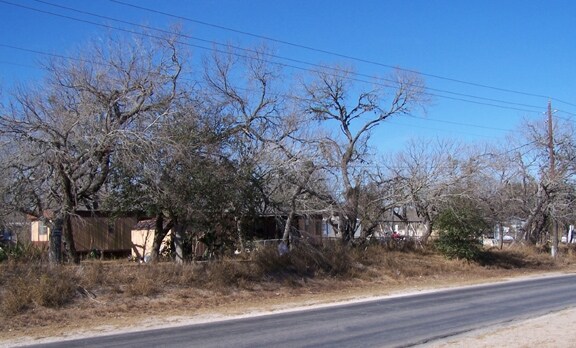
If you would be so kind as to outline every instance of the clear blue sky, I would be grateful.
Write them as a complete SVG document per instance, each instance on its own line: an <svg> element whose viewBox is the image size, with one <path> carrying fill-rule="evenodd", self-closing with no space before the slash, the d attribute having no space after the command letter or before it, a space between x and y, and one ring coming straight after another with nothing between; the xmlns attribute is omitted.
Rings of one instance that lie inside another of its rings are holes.
<svg viewBox="0 0 576 348"><path fill-rule="evenodd" d="M353 65L360 74L384 75L391 70L385 66L397 66L422 73L434 98L424 118L395 118L381 126L373 138L381 149L396 148L410 138L423 136L461 139L465 141L499 142L509 132L517 132L523 119L535 120L543 116L549 96L558 117L576 120L576 2L569 0L412 0L340 0L283 0L188 0L118 0L123 2L207 23L382 64L370 64L270 41L279 56L320 64L325 63L340 63ZM42 71L34 67L43 56L7 46L66 55L90 38L106 35L104 27L54 15L66 16L116 27L130 28L126 25L66 9L62 6L113 18L165 29L172 23L180 22L187 33L198 38L249 47L262 40L251 36L143 10L106 0L0 0L0 81L6 90L16 81L27 83L40 78ZM190 40L191 44L210 45ZM199 49L195 53L201 55L207 52ZM53 13L38 12L29 8Z"/></svg>

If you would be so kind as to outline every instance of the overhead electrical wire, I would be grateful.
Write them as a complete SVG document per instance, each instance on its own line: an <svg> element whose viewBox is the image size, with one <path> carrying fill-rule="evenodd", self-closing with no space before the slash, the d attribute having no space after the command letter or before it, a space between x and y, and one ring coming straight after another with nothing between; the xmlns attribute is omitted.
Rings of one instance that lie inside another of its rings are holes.
<svg viewBox="0 0 576 348"><path fill-rule="evenodd" d="M66 60L71 60L98 65L102 65L102 63L89 60L83 58L79 58L58 54L17 46L5 44L0 42L0 47L3 47L46 56ZM408 114L409 117L428 121L457 125L469 127L505 131L512 131L509 129L498 128L466 123L435 119ZM466 102L477 103L490 106L509 109L511 108L492 104L481 103L467 100L456 99L458 98L445 97L451 99L460 100ZM567 120L571 119L564 118L554 113L553 117ZM529 112L536 112L534 111L513 108L511 109ZM294 96L285 95L280 96L292 98ZM249 91L248 89L241 88L242 90ZM475 135L477 134L472 134L468 133L468 135ZM37 68L32 66L27 66L30 67Z"/></svg>
<svg viewBox="0 0 576 348"><path fill-rule="evenodd" d="M72 60L82 62L87 62L92 64L101 65L100 63L82 58L73 57L59 54L42 51L24 47L11 45L0 42L0 47L3 47L22 51L42 55L57 58L65 60ZM30 67L37 68L32 66Z"/></svg>
<svg viewBox="0 0 576 348"><path fill-rule="evenodd" d="M486 153L474 156L471 159L473 160L479 157L491 156L498 157L506 155L512 153L529 146L537 143L539 141L535 140L498 153ZM355 164L350 166L352 168L381 168L386 167L376 164ZM527 151L521 152L517 152L516 154L522 157L532 151L534 150L529 148ZM404 166L400 166L399 169L406 169L409 167ZM328 167L337 167L337 165L332 165Z"/></svg>
<svg viewBox="0 0 576 348"><path fill-rule="evenodd" d="M443 120L407 114L406 116L428 122L432 122L448 124L474 128L486 129L506 132L510 132L513 130L508 129L484 126L483 125ZM0 47L5 47L43 55L50 56L62 59L67 59L90 63L93 64L101 64L93 61L88 61L85 59L77 58L30 49L0 43ZM423 129L427 129L441 131L450 131L450 130L428 127L422 126L410 125L410 127L415 127ZM489 136L470 133L466 132L458 131L459 134L490 138ZM387 120L388 123L400 125L404 126L404 124L393 121ZM292 96L276 94L277 96L292 97ZM23 66L33 68L37 68L29 65L21 65ZM239 89L247 91L244 87Z"/></svg>
<svg viewBox="0 0 576 348"><path fill-rule="evenodd" d="M253 50L228 44L219 43L212 40L203 39L198 37L179 33L178 36L207 43L228 47L252 53L259 53L263 55L292 62L316 67L324 69L328 69L345 73L349 73L346 70L317 64L291 58L276 55L265 52L257 52ZM157 31L166 34L175 34L171 31L140 24L111 17L97 14L90 12L41 0L33 0L39 3L45 4L59 8L91 16L98 18L138 27L149 30ZM525 107L541 110L542 106L531 105L490 98L481 97L473 95L428 87L425 89L436 92L445 93L458 96L477 99L486 101ZM354 72L351 74L366 78L379 80L394 83L395 81L389 79L374 77L376 76ZM369 81L356 80L357 82L370 83L374 83ZM462 99L445 97L453 100L466 101ZM427 93L431 96L443 97L443 96ZM285 64L284 66L293 68L295 67ZM399 68L398 70L409 71L408 70ZM517 111L527 111L522 109L517 109ZM483 105L495 106L491 104L485 104ZM393 86L383 85L386 87L391 87ZM109 28L116 29L114 27Z"/></svg>
<svg viewBox="0 0 576 348"><path fill-rule="evenodd" d="M10 65L22 67L26 68L39 69L39 67L31 65L24 64L10 61L2 60L0 60L0 64Z"/></svg>
<svg viewBox="0 0 576 348"><path fill-rule="evenodd" d="M105 24L90 21L56 13L18 4L3 0L0 0L0 3L3 3L67 19L86 23L111 29L154 38L158 37L148 34L122 28L113 27ZM40 0L34 0L34 1L59 8L76 12L108 20L169 34L173 34L173 32L166 30L143 25L85 11ZM432 91L481 100L498 103L521 106L530 108L541 109L539 106L524 104L489 98L482 97L439 89L431 88L426 88ZM495 104L470 100L425 92L425 94L430 96L471 103L531 113L535 113L540 111L529 110L513 107L509 107ZM342 69L334 68L285 57L274 55L267 53L262 54L273 58L280 59L324 69L328 69L345 73L349 72ZM183 34L177 36L236 49L251 53L256 51L240 47L233 46ZM267 62L290 68L313 72L318 71L273 61L267 61ZM215 49L183 42L178 42L181 44L201 49L215 51L221 53L228 53ZM357 79L353 79L357 82L370 83L386 87L394 87L394 85L390 85ZM356 73L353 75L374 79L378 79L371 75ZM380 81L396 82L388 79L379 78ZM246 56L235 54L240 57L247 58L251 58ZM564 113L571 114L570 112L563 111ZM571 115L576 116L576 114Z"/></svg>
<svg viewBox="0 0 576 348"><path fill-rule="evenodd" d="M453 130L430 127L403 123L396 120L386 120L387 123L405 127L416 128L437 131L454 133ZM477 134L463 131L458 131L457 134L472 136L486 138L494 138L493 136ZM483 128L485 127L468 124L462 124L460 125L479 128ZM451 122L444 122L436 120L431 121L437 121L443 123L454 124ZM426 118L421 118L424 120Z"/></svg>
<svg viewBox="0 0 576 348"><path fill-rule="evenodd" d="M435 119L425 118L427 117L416 116L411 114L407 114L408 117L424 120L428 120L434 122L450 124L461 126L466 126L485 129L492 130L502 131L509 132L513 130L509 129L508 129L493 127L479 125L475 125L464 123L452 121Z"/></svg>
<svg viewBox="0 0 576 348"><path fill-rule="evenodd" d="M96 17L146 29L160 32L168 34L173 34L173 32L166 30L136 23L98 14L61 5L41 0L34 0L34 1L67 10ZM477 99L486 101L525 107L541 110L541 106L512 102L509 101L483 97L440 89L428 87L425 89L436 92L445 93L458 96ZM327 68L333 70L348 73L345 70L326 66L286 57L279 56L264 52L259 53L270 57L322 68ZM207 43L211 43L236 49L252 53L257 53L253 50L228 44L219 43L212 40L203 39L198 37L179 33L178 36ZM354 72L353 74L357 76L380 80L395 83L389 79L379 78L371 75ZM452 98L434 94L427 95L462 101L468 101L458 98ZM398 68L387 65L384 65L387 67L418 74L418 72L406 69ZM490 106L497 106L489 103L484 104L476 102L478 104ZM519 111L528 111L523 109L511 109ZM358 82L371 83L366 81L357 80ZM275 41L274 39L266 38L267 40ZM293 66L285 65L284 66L295 68ZM427 75L419 73L421 75ZM122 2L114 1L120 3ZM565 111L565 113L570 113ZM576 116L576 114L571 115Z"/></svg>
<svg viewBox="0 0 576 348"><path fill-rule="evenodd" d="M450 124L468 127L486 129L502 131L511 131L510 129L506 129L498 128L466 123L435 119L407 114L408 117L414 118L426 121L430 121L440 123ZM92 64L101 64L96 62L83 59L45 52L6 44L0 43L0 47L4 47L19 50L58 58L63 59L74 60L84 62L88 62ZM478 136L480 135L468 133L460 132L459 133L470 135ZM283 96L292 98L292 96L282 95ZM427 128L428 129L439 130L434 128ZM425 127L420 126L420 128L425 128ZM241 90L247 90L246 88ZM554 117L558 117L556 114ZM26 66L29 67L34 67L32 66Z"/></svg>
<svg viewBox="0 0 576 348"><path fill-rule="evenodd" d="M160 37L123 28L114 27L109 25L90 21L27 6L13 3L5 0L0 0L0 3L11 5L71 20L116 30L147 37L159 39ZM125 21L80 10L39 0L34 1L76 12L147 29L165 33L173 34L173 32ZM471 103L504 109L514 110L529 113L540 113L540 111L529 110L490 103L471 100L426 92L424 93L430 96ZM427 88L441 93L445 93L499 103L542 109L538 106L512 102L501 100L476 96L438 89ZM267 55L271 57L308 65L323 69L330 69L334 71L339 71L343 73L349 72L341 69L320 65L299 60L268 54ZM2 46L61 58L81 60L81 59L43 52L4 44L0 44ZM294 69L316 73L319 71L274 61L266 61L266 62ZM183 45L213 51L220 53L229 53L217 49L183 42L177 42ZM230 47L230 45L223 44L183 34L178 34L179 36L191 39L223 46ZM357 82L368 83L385 87L395 87L393 85L358 79L351 79ZM248 52L254 53L256 51L244 48L231 46L231 48ZM355 73L354 75L375 79L377 78L371 75ZM249 59L251 57L232 52L236 56ZM557 110L570 115L576 116L576 114L565 111ZM395 81L384 79L379 80L392 83ZM556 114L555 117L562 118Z"/></svg>
<svg viewBox="0 0 576 348"><path fill-rule="evenodd" d="M108 0L111 2L125 6L135 8L157 14L211 27L257 38L286 45L329 55L363 63L389 68L401 70L407 72L420 74L420 75L457 83L499 91L522 95L549 99L572 106L576 106L576 104L565 101L554 97L533 93L515 90L492 86L484 84L457 79L434 74L419 72L415 70L403 68L366 59L356 57L332 51L322 49L266 36L252 33L220 25L210 23L153 9L146 7L133 4L118 0ZM40 2L45 2L38 0L34 0Z"/></svg>

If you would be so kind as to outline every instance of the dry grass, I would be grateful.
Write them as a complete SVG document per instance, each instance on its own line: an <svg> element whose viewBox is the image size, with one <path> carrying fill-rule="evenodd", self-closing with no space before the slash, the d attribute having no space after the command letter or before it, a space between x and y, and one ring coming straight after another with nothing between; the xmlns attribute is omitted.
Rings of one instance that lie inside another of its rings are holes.
<svg viewBox="0 0 576 348"><path fill-rule="evenodd" d="M506 277L533 272L556 271L573 267L576 260L576 250L566 248L558 261L552 261L547 253L531 248L519 248L487 251L479 263L449 260L433 252L420 250L400 251L374 246L350 248L335 244L322 250L302 246L281 257L274 248L266 248L252 254L249 259L178 265L167 263L152 265L131 263L124 261L87 261L79 266L66 265L52 268L42 263L7 262L0 264L0 329L1 336L40 332L59 326L64 333L80 326L116 322L126 324L133 323L143 317L177 315L193 315L202 313L252 310L262 305L276 306L297 301L326 301L331 299L355 297L364 294L380 295L404 289L423 288L473 283L500 277Z"/></svg>
<svg viewBox="0 0 576 348"><path fill-rule="evenodd" d="M2 299L0 302L0 307L1 313L5 316L12 316L36 307L59 308L72 301L75 296L77 280L72 273L61 267L50 268L39 265L27 264L25 265L11 265L12 269L2 274L7 276L5 276L2 283L6 284L2 294Z"/></svg>

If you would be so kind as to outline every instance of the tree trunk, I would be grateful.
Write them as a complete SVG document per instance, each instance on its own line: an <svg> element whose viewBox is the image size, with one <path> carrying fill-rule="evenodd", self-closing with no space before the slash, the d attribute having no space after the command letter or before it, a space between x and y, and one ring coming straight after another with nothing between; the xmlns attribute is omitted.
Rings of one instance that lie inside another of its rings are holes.
<svg viewBox="0 0 576 348"><path fill-rule="evenodd" d="M282 240L286 245L288 247L290 247L290 233L292 226L292 222L294 218L294 210L291 210L286 220L283 233Z"/></svg>
<svg viewBox="0 0 576 348"><path fill-rule="evenodd" d="M296 210L296 200L303 190L302 186L298 186L293 193L291 197L290 204L290 211L287 218L284 228L283 236L282 237L282 241L287 245L285 246L290 247L290 233L292 226L292 222L294 218Z"/></svg>
<svg viewBox="0 0 576 348"><path fill-rule="evenodd" d="M499 221L497 224L497 225L499 232L499 238L498 243L500 251L501 250L503 249L504 239L504 233L502 225Z"/></svg>
<svg viewBox="0 0 576 348"><path fill-rule="evenodd" d="M54 221L50 229L49 242L49 262L54 265L62 263L62 227L63 223L61 218L57 217Z"/></svg>
<svg viewBox="0 0 576 348"><path fill-rule="evenodd" d="M425 231L423 236L422 237L421 241L422 245L426 245L428 243L428 239L429 239L432 233L433 229L432 223L428 217L422 217L424 226L425 226Z"/></svg>
<svg viewBox="0 0 576 348"><path fill-rule="evenodd" d="M170 222L164 226L164 215L161 213L156 216L155 225L155 229L153 241L152 248L150 252L150 260L152 263L156 263L159 261L160 251L161 246L164 239L172 227L172 222Z"/></svg>
<svg viewBox="0 0 576 348"><path fill-rule="evenodd" d="M64 244L66 254L70 263L71 260L74 264L80 264L80 258L77 252L75 247L73 233L71 217L70 213L64 211L63 218L63 230L62 237Z"/></svg>
<svg viewBox="0 0 576 348"><path fill-rule="evenodd" d="M70 260L76 264L80 264L80 259L78 254L76 251L72 228L71 213L74 212L76 207L75 202L75 197L72 182L61 165L59 169L60 178L61 178L63 186L63 203L61 212L63 221L63 230L62 237L66 253L69 261Z"/></svg>
<svg viewBox="0 0 576 348"><path fill-rule="evenodd" d="M358 206L359 192L358 188L351 187L346 190L346 200L344 208L344 214L343 219L344 227L342 233L342 241L346 244L352 241L354 238L355 233L358 226Z"/></svg>
<svg viewBox="0 0 576 348"><path fill-rule="evenodd" d="M174 251L175 251L174 255L174 259L175 263L180 264L184 263L184 255L183 242L185 226L179 223L174 225L173 233Z"/></svg>
<svg viewBox="0 0 576 348"><path fill-rule="evenodd" d="M236 230L238 238L239 246L240 251L239 249L240 254L243 254L245 251L244 232L243 233L242 222L242 218L236 216L235 219Z"/></svg>
<svg viewBox="0 0 576 348"><path fill-rule="evenodd" d="M530 211L527 219L522 228L524 232L524 239L531 244L534 245L537 243L539 235L541 231L542 222L546 220L544 212L547 202L544 196L545 189L540 182L536 195L537 203L533 210Z"/></svg>

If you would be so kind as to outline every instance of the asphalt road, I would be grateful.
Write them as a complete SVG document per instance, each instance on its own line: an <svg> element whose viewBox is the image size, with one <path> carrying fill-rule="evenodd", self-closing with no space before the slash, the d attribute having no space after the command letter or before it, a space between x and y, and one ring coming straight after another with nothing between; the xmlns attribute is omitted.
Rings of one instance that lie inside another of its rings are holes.
<svg viewBox="0 0 576 348"><path fill-rule="evenodd" d="M90 338L39 345L34 347L359 347L403 347L416 345L502 322L526 318L576 306L576 275L565 275L463 288L342 305L209 323Z"/></svg>

